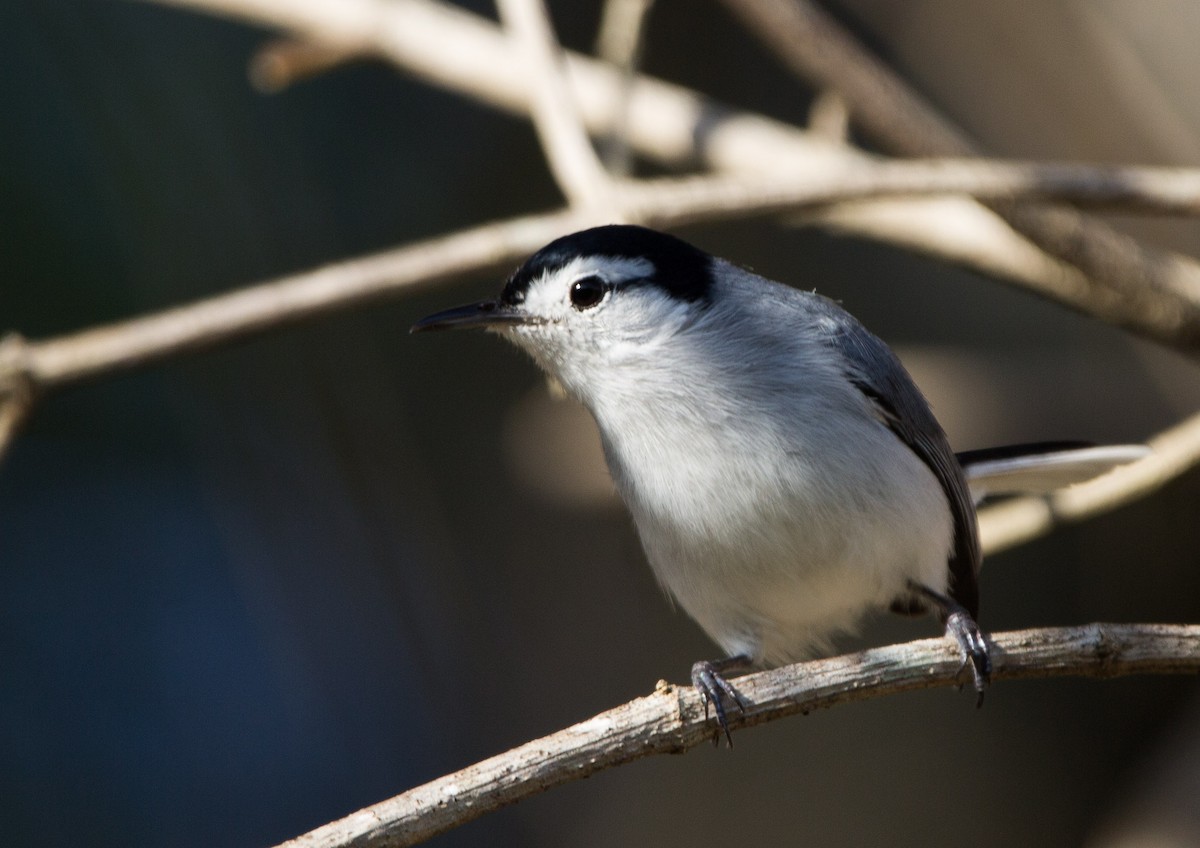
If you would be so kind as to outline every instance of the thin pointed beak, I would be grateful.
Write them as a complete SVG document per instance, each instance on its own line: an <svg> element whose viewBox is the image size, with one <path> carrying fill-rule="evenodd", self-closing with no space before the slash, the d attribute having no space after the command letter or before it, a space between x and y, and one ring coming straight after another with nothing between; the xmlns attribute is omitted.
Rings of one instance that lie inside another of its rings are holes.
<svg viewBox="0 0 1200 848"><path fill-rule="evenodd" d="M496 301L485 301L438 312L421 319L410 328L410 334L432 330L465 329L483 329L500 326L538 323L537 319L517 311Z"/></svg>

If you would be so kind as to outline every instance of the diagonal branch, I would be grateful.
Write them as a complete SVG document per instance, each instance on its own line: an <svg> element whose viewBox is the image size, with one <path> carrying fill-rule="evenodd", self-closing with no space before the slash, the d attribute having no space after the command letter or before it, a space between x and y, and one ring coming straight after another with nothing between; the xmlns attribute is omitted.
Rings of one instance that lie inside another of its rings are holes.
<svg viewBox="0 0 1200 848"><path fill-rule="evenodd" d="M627 137L628 133L630 99L641 59L647 18L654 0L605 0L595 52L599 58L615 67L620 75L620 87L611 130L603 135L600 144L603 159L609 172L619 176L628 176L632 169L632 159Z"/></svg>
<svg viewBox="0 0 1200 848"><path fill-rule="evenodd" d="M563 211L488 224L399 248L321 267L155 313L42 341L27 341L16 336L7 338L13 355L0 358L0 399L20 382L27 382L36 393L260 333L266 330L360 304L418 286L508 264L582 222L577 215Z"/></svg>
<svg viewBox="0 0 1200 848"><path fill-rule="evenodd" d="M562 49L554 35L543 0L498 0L501 19L512 32L521 52L529 86L532 90L532 118L552 173L572 206L584 210L613 212L610 180L594 148L578 112L562 58Z"/></svg>
<svg viewBox="0 0 1200 848"><path fill-rule="evenodd" d="M682 753L713 738L714 729L693 689L660 682L655 692L367 808L283 844L280 848L326 848L412 845L530 796L655 753ZM750 726L817 709L911 691L954 685L962 664L957 652L947 639L929 639L786 667L737 678L737 688L749 704L744 716L731 716L733 726ZM992 635L993 680L1074 676L1105 678L1133 674L1194 674L1200 671L1200 625L1133 625L1095 624L1081 627L1026 630Z"/></svg>
<svg viewBox="0 0 1200 848"><path fill-rule="evenodd" d="M249 62L248 77L253 87L263 94L276 94L302 80L322 74L333 68L364 57L363 51L353 48L340 48L328 47L321 44L284 38L272 40L261 46Z"/></svg>
<svg viewBox="0 0 1200 848"><path fill-rule="evenodd" d="M961 156L979 152L975 144L893 71L861 45L827 13L810 0L725 0L726 4L799 75L821 87L836 90L845 98L853 118L887 148L904 155ZM1104 320L1143 333L1147 328L1188 323L1186 304L1200 303L1200 263L1187 256L1150 249L1102 222L1065 207L990 205L1018 232L1047 253L1084 272L1092 289L1090 312ZM1080 286L1077 280L1062 280L1057 287L1059 295Z"/></svg>
<svg viewBox="0 0 1200 848"><path fill-rule="evenodd" d="M0 340L0 460L2 460L20 428L33 409L34 395L32 381L26 376L28 368L25 360L26 344L24 338L14 333Z"/></svg>
<svg viewBox="0 0 1200 848"><path fill-rule="evenodd" d="M820 89L838 91L851 111L852 120L881 146L900 155L967 156L978 152L968 137L896 73L863 46L827 12L811 0L724 0L724 4L795 73Z"/></svg>

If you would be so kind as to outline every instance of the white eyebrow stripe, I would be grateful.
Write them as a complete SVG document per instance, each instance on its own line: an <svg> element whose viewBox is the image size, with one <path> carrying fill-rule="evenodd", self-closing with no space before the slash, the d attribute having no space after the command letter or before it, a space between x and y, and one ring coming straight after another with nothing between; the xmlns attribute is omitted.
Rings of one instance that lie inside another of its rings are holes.
<svg viewBox="0 0 1200 848"><path fill-rule="evenodd" d="M558 269L546 272L542 277L554 276L574 281L585 276L599 276L609 282L617 283L623 280L646 278L654 275L656 271L655 264L646 258L603 255L575 257Z"/></svg>
<svg viewBox="0 0 1200 848"><path fill-rule="evenodd" d="M528 308L550 314L565 304L570 283L588 276L597 276L618 288L626 281L635 283L653 276L657 270L655 264L646 258L604 255L577 256L560 266L546 270L530 284L525 293L525 302Z"/></svg>

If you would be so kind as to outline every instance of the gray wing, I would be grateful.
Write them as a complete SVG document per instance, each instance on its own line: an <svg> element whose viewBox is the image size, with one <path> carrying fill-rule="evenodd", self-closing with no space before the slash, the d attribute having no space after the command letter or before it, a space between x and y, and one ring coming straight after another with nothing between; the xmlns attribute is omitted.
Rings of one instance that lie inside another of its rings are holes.
<svg viewBox="0 0 1200 848"><path fill-rule="evenodd" d="M949 562L951 597L977 619L979 602L978 581L981 559L974 503L961 467L942 429L914 381L888 346L832 301L817 295L815 306L824 313L823 327L828 329L827 342L841 353L847 365L847 375L851 382L872 401L881 419L897 437L929 467L943 488L952 513L955 532L954 547ZM898 599L902 608L905 599Z"/></svg>

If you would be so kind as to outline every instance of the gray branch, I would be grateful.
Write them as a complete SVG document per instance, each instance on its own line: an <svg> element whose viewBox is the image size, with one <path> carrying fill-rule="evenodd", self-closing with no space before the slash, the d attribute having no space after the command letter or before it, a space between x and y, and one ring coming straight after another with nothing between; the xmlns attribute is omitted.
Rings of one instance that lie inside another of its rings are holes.
<svg viewBox="0 0 1200 848"><path fill-rule="evenodd" d="M364 809L283 844L280 848L391 848L413 845L527 797L652 754L681 753L713 738L714 729L693 689L660 682L655 692ZM732 715L732 727L746 727L821 708L911 691L956 685L961 663L955 647L946 639L926 639L739 677L735 683L749 705L744 716ZM1105 678L1135 674L1194 674L1200 671L1200 625L1133 625L1095 624L1081 627L1037 629L992 635L993 680L1070 676Z"/></svg>

